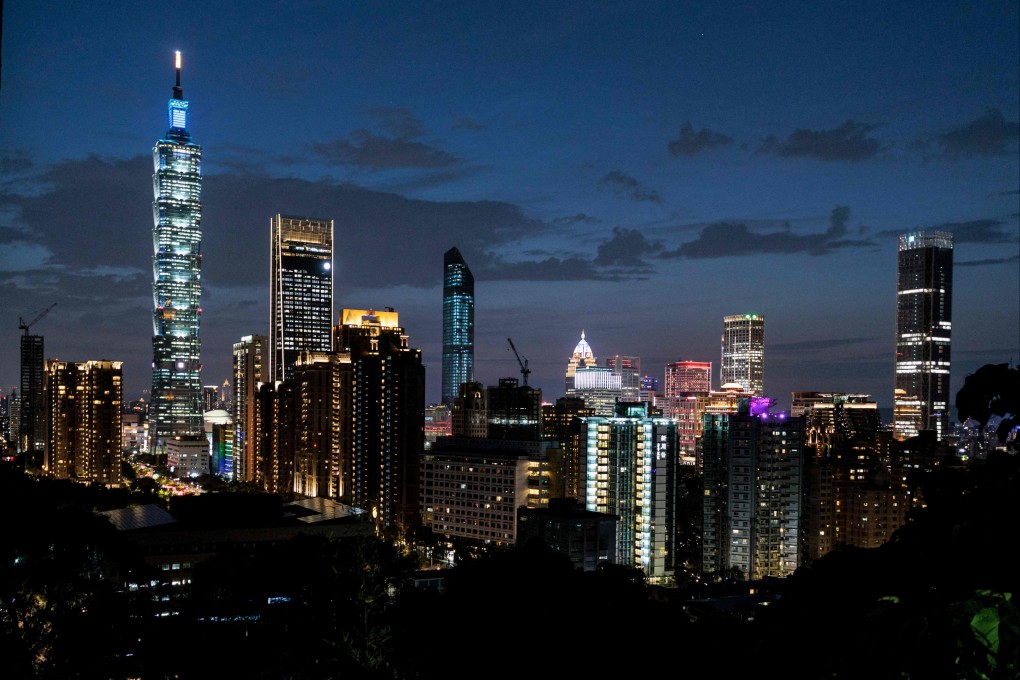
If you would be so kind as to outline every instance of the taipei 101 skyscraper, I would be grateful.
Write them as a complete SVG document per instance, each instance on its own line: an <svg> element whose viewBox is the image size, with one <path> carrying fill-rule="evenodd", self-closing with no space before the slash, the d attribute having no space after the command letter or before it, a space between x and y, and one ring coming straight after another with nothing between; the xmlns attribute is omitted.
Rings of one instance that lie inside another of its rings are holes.
<svg viewBox="0 0 1020 680"><path fill-rule="evenodd" d="M192 142L188 124L189 102L183 98L181 83L181 52L176 52L176 84L168 104L168 132L154 145L153 206L153 349L152 382L149 411L149 435L153 453L165 452L167 441L175 439L192 439L203 436L203 413L201 397L200 329L201 257L201 147Z"/></svg>

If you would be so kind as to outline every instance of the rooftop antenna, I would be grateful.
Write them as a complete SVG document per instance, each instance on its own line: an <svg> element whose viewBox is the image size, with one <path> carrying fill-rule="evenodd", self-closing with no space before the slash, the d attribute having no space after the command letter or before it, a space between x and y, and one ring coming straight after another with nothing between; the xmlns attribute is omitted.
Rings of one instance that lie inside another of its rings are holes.
<svg viewBox="0 0 1020 680"><path fill-rule="evenodd" d="M175 53L176 83L173 89L173 98L179 100L183 100L183 91L181 85L181 72L182 60L181 53L178 49Z"/></svg>

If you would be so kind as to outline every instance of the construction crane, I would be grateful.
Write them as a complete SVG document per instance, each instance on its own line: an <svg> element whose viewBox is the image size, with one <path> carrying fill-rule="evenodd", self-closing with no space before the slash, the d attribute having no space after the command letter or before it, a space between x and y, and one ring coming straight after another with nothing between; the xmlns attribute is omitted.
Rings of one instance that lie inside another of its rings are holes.
<svg viewBox="0 0 1020 680"><path fill-rule="evenodd" d="M507 339L511 349L514 353L521 368L520 371L523 378L523 386L528 387L528 375L530 374L530 370L528 367L528 362L526 357L523 361L517 351L511 339Z"/></svg>
<svg viewBox="0 0 1020 680"><path fill-rule="evenodd" d="M19 317L19 329L24 329L26 337L29 333L29 328L37 322L58 304L55 302L37 315L32 321L26 323L23 318Z"/></svg>

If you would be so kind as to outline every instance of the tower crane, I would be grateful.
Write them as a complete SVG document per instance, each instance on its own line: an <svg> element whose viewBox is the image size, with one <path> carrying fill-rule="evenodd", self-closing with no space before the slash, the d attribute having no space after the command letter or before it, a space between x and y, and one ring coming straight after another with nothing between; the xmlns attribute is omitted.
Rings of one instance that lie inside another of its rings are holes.
<svg viewBox="0 0 1020 680"><path fill-rule="evenodd" d="M511 339L507 338L510 348L514 353L520 366L520 371L523 378L523 386L528 387L528 376L531 372L528 366L528 361L525 357L523 362L515 347Z"/></svg>
<svg viewBox="0 0 1020 680"><path fill-rule="evenodd" d="M19 317L19 329L24 329L26 337L29 333L29 328L37 322L56 306L58 304L55 302L41 312L31 321L26 323L23 318Z"/></svg>

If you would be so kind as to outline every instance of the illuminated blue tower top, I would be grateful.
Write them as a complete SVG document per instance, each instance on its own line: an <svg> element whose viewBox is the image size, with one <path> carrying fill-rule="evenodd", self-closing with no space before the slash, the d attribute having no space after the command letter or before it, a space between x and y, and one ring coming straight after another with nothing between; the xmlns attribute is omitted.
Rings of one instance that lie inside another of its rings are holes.
<svg viewBox="0 0 1020 680"><path fill-rule="evenodd" d="M168 138L184 140L190 140L190 133L188 129L188 101L183 99L183 90L181 86L181 52L177 51L175 56L176 78L176 83L173 89L173 96L168 102L168 119L169 129L167 134Z"/></svg>

